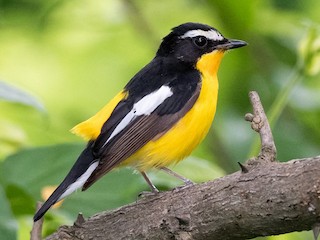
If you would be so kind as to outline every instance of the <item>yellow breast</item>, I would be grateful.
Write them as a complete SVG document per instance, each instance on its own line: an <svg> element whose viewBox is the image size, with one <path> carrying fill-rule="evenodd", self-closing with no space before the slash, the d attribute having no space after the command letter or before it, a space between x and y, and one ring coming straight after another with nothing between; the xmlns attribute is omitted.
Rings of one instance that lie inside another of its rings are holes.
<svg viewBox="0 0 320 240"><path fill-rule="evenodd" d="M153 167L166 166L179 161L191 154L194 149L205 137L212 123L216 110L218 91L218 85L217 72L223 53L222 51L216 51L202 56L195 67L200 71L202 78L200 95L194 105L185 116L174 125L172 129L159 138L148 143L122 164L124 165L134 165L143 171Z"/></svg>

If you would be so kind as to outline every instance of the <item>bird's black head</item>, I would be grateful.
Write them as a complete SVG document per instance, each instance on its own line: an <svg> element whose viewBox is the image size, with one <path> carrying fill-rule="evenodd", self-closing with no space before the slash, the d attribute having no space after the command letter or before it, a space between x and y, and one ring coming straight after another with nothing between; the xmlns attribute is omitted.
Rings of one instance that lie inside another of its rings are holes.
<svg viewBox="0 0 320 240"><path fill-rule="evenodd" d="M173 28L171 33L164 37L162 42L157 53L157 56L169 57L173 57L178 59L181 61L194 64L204 54L209 53L215 50L225 51L229 49L241 47L246 45L245 41L235 40L231 40L226 38L216 29L207 25L198 23L185 23Z"/></svg>

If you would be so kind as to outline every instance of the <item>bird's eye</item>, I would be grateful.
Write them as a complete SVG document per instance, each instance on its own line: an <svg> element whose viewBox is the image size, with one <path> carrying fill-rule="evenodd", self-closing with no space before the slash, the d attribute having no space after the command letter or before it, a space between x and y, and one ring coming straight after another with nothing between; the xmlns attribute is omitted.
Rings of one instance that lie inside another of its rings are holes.
<svg viewBox="0 0 320 240"><path fill-rule="evenodd" d="M199 37L195 37L193 40L194 44L198 47L202 48L206 46L207 44L207 38L203 36L197 36Z"/></svg>

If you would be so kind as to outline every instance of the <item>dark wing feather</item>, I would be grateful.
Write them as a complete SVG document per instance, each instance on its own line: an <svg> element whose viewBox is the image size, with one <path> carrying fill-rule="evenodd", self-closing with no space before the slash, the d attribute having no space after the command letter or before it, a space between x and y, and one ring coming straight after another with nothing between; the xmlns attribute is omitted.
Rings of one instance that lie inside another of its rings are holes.
<svg viewBox="0 0 320 240"><path fill-rule="evenodd" d="M199 96L201 85L195 82L193 91L185 91L185 89L176 90L176 92L169 98L162 103L152 114L140 116L133 121L107 144L103 147L103 143L108 139L103 134L99 136L97 140L99 144L95 145L96 151L99 150L99 155L100 161L98 166L83 186L83 190L85 190L101 177L134 153L159 134L165 133L167 131L185 115L191 108ZM174 112L169 114L163 114L166 112Z"/></svg>
<svg viewBox="0 0 320 240"><path fill-rule="evenodd" d="M92 149L93 154L97 160L98 159L99 159L101 155L100 150L101 147L104 143L110 136L114 130L121 121L131 110L133 105L133 101L129 99L126 99L119 102L113 111L111 115L102 127L101 132L97 139L94 142Z"/></svg>

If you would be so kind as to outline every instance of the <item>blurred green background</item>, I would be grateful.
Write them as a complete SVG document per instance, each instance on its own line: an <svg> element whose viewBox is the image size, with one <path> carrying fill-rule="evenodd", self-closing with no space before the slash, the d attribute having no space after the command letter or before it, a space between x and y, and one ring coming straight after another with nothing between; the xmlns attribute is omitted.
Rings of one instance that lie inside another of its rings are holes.
<svg viewBox="0 0 320 240"><path fill-rule="evenodd" d="M244 119L244 114L252 110L247 96L250 90L258 91L271 123L278 152L278 159L282 161L318 155L320 151L320 13L319 0L276 0L264 1L244 0L240 1L228 0L175 0L150 1L136 0L71 0L67 1L55 0L0 0L0 223L0 236L4 239L28 239L36 202L41 199L41 191L44 187L59 184L69 170L85 143L68 131L74 126L94 114L116 94L134 74L152 59L162 38L175 26L188 21L207 23L217 28L227 37L245 40L250 46L233 51L225 56L219 72L220 88L217 114L209 135L187 160L174 167L176 171L197 182L203 182L238 170L237 161L242 162L256 154L259 149L259 139ZM138 193L149 189L139 174L132 174L132 169L120 169L110 173L86 192L73 194L57 209L50 210L46 216L43 235L49 234L62 224L72 224L79 210L87 217L102 210L111 209L135 201ZM151 171L151 177L160 189L165 190L181 184L168 176ZM277 237L258 238L271 240L282 239L289 240L312 239L312 232L285 234Z"/></svg>

